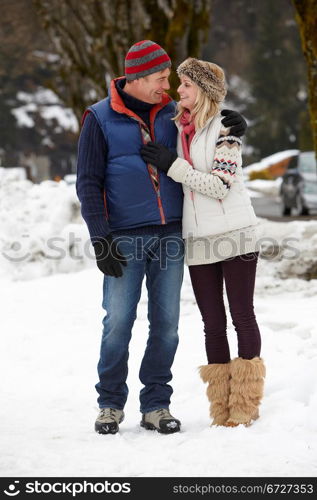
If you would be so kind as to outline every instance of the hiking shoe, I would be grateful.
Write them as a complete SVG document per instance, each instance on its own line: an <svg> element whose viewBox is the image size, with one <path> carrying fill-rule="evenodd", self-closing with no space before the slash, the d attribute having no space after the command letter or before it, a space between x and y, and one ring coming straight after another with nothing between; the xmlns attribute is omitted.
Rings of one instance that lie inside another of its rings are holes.
<svg viewBox="0 0 317 500"><path fill-rule="evenodd" d="M119 424L124 420L124 414L123 410L121 410L110 408L104 408L99 410L100 411L95 423L95 431L100 434L113 434L117 433L119 429Z"/></svg>
<svg viewBox="0 0 317 500"><path fill-rule="evenodd" d="M142 419L140 425L148 430L156 430L161 433L168 434L178 432L180 431L181 422L173 417L170 413L168 409L164 408L146 413L142 415Z"/></svg>

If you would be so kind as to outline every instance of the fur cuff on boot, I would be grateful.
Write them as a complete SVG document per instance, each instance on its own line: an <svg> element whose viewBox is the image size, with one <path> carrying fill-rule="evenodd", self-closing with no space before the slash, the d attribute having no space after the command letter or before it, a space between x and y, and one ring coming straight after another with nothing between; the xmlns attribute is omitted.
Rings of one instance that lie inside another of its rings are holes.
<svg viewBox="0 0 317 500"><path fill-rule="evenodd" d="M259 406L263 395L264 379L266 371L263 360L259 356L250 360L239 358L232 360L230 367L231 376L230 385L229 410L230 415L226 425L229 426L236 426L240 424L250 425L252 421L259 417Z"/></svg>
<svg viewBox="0 0 317 500"><path fill-rule="evenodd" d="M208 383L207 391L206 391L208 399L210 403L210 416L213 418L212 425L224 425L229 416L229 411L228 407L229 399L229 391L230 387L229 383L230 373L230 363L225 363L223 364L211 364L199 367L200 375L203 381Z"/></svg>

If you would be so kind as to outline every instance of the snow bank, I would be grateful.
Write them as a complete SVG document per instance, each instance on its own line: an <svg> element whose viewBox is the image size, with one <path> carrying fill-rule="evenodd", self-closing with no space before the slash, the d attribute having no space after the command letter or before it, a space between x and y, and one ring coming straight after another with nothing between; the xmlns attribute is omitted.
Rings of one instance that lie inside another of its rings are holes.
<svg viewBox="0 0 317 500"><path fill-rule="evenodd" d="M34 184L27 180L19 180L13 175L1 178L0 187L0 276L5 276L14 280L26 280L57 273L64 273L78 271L95 265L94 253L90 241L88 231L80 213L80 206L75 189L75 185L64 182L45 181L40 184ZM264 276L283 278L298 278L309 279L317 277L317 222L313 221L272 222L265 219L259 219L259 232L261 240L261 259L262 263L259 267ZM272 184L268 181L252 181L259 186L269 183L273 192Z"/></svg>
<svg viewBox="0 0 317 500"><path fill-rule="evenodd" d="M245 181L245 184L252 198L254 196L253 192L259 195L276 198L279 196L282 179L283 178L279 177L274 180L269 180L257 179L252 181L248 180Z"/></svg>
<svg viewBox="0 0 317 500"><path fill-rule="evenodd" d="M26 172L25 168L21 167L14 167L6 168L0 167L0 190L2 184L5 183L16 181L26 180Z"/></svg>
<svg viewBox="0 0 317 500"><path fill-rule="evenodd" d="M40 184L34 184L28 180L16 180L5 176L0 182L0 275L10 277L14 280L19 279L30 279L51 274L57 272L70 272L82 269L93 262L88 232L80 214L80 205L76 194L74 185L69 185L64 182L45 181Z"/></svg>
<svg viewBox="0 0 317 500"><path fill-rule="evenodd" d="M317 221L294 221L286 223L280 222L272 222L264 219L260 225L261 235L263 242L261 246L261 254L262 260L268 260L271 264L271 275L282 279L291 278L300 278L308 280L317 278Z"/></svg>

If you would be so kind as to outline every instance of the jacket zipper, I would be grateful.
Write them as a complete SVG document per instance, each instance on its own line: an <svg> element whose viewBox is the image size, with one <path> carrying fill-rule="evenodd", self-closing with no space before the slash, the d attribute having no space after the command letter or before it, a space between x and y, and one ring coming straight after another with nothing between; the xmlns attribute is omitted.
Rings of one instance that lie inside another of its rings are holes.
<svg viewBox="0 0 317 500"><path fill-rule="evenodd" d="M190 196L192 200L193 209L194 211L194 215L195 219L196 227L198 227L197 215L196 210L194 198L194 191L192 190L190 190ZM193 170L195 168L192 162L191 162ZM190 152L190 159L191 157L191 150ZM191 149L191 144L190 146L190 151Z"/></svg>
<svg viewBox="0 0 317 500"><path fill-rule="evenodd" d="M158 200L158 204L161 218L162 224L166 224L166 221L164 212L163 208L160 194L157 195Z"/></svg>
<svg viewBox="0 0 317 500"><path fill-rule="evenodd" d="M155 187L152 178L151 179L152 185L157 197L158 206L160 215L161 221L162 224L166 224L166 220L163 207L162 202L160 191L160 181L159 172L157 177L158 183L158 191ZM150 122L150 134L153 141L154 142L155 141L154 128L154 122ZM142 130L141 133L142 135ZM143 135L142 138L143 140Z"/></svg>
<svg viewBox="0 0 317 500"><path fill-rule="evenodd" d="M218 201L219 201L221 209L222 209L223 214L225 214L225 210L224 209L222 200L219 199Z"/></svg>
<svg viewBox="0 0 317 500"><path fill-rule="evenodd" d="M106 196L106 192L105 189L103 193L104 197L104 205L106 218L107 220L109 219L109 215L108 210Z"/></svg>
<svg viewBox="0 0 317 500"><path fill-rule="evenodd" d="M194 191L191 190L190 192L190 196L192 200L193 207L195 219L196 226L198 227L198 224L196 211L194 199Z"/></svg>

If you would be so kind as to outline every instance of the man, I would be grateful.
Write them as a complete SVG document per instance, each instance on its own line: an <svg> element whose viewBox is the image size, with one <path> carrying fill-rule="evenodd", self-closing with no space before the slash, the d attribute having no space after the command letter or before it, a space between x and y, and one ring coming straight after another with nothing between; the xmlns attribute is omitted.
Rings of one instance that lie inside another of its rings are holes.
<svg viewBox="0 0 317 500"><path fill-rule="evenodd" d="M178 328L181 286L183 277L183 242L181 232L182 204L182 187L149 164L145 164L140 155L141 146L149 141L157 141L174 151L176 147L177 130L171 118L175 115L175 102L165 93L169 88L168 78L170 73L171 61L164 49L149 39L135 44L128 51L125 61L125 77L116 78L111 83L109 97L91 106L85 113L79 143L77 183L77 191L81 204L82 214L87 224L94 249L98 268L104 273L103 308L107 311L103 321L103 331L98 369L99 381L96 386L100 411L94 429L101 434L115 434L124 417L124 407L127 399L128 347L145 276L148 295L149 335L139 374L143 387L140 394L141 427L165 433L173 433L180 430L180 421L172 416L169 410L172 387L168 384L172 378L171 368L178 343ZM246 127L244 119L237 113L226 111L225 126L235 125L236 134L242 135Z"/></svg>

